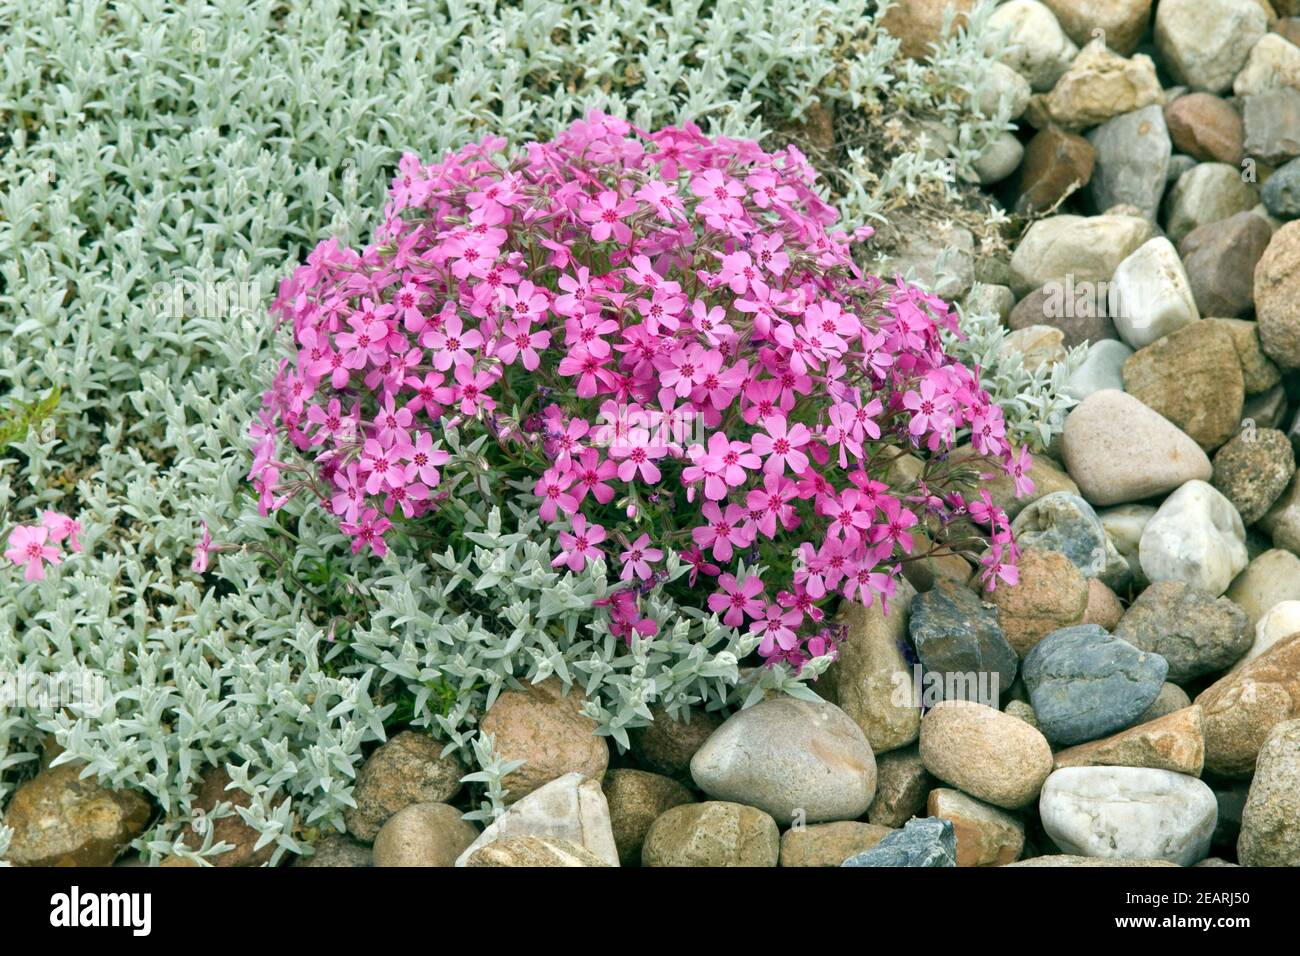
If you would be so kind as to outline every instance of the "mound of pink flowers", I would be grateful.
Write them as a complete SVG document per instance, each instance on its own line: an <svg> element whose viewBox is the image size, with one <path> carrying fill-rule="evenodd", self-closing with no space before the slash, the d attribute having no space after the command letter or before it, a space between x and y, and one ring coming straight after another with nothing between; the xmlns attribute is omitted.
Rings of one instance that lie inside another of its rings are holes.
<svg viewBox="0 0 1300 956"><path fill-rule="evenodd" d="M405 527L438 528L443 425L490 432L494 468L533 489L524 499L554 531L555 565L578 573L599 558L627 583L603 603L612 630L628 637L656 629L639 611L639 593L661 581L670 552L693 566L675 585L737 627L761 633L760 655L797 664L833 650L834 633L821 622L839 600L889 602L904 562L935 553L961 552L979 561L986 586L1015 581L1016 550L1006 516L976 484L995 469L1014 474L1018 492L1028 488L1029 455L1008 445L1000 410L979 387L978 374L944 354L939 329L956 324L944 302L902 282L884 283L854 267L850 246L872 232L829 232L837 214L813 192L815 173L795 147L767 154L754 142L706 137L693 125L645 133L616 118L594 114L551 140L511 153L502 139L486 139L429 165L405 155L373 243L359 252L325 240L281 287L274 309L291 323L298 356L283 364L255 427L254 481L265 512L300 492L313 493L360 549L382 554ZM925 461L919 477L891 485L893 459L908 452ZM958 459L946 453L967 440L975 455Z"/></svg>

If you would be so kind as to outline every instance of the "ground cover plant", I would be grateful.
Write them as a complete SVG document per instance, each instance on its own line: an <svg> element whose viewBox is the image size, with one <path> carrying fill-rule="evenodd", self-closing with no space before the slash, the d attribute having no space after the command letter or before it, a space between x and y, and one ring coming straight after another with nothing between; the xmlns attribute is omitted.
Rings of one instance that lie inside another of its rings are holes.
<svg viewBox="0 0 1300 956"><path fill-rule="evenodd" d="M783 142L816 101L890 120L911 111L941 113L965 130L954 158L960 173L1000 122L974 111L969 93L982 61L978 20L926 69L904 62L861 3L731 4L287 4L258 0L248 3L0 5L6 41L0 87L0 399L6 444L0 462L0 524L7 550L17 527L38 528L51 510L80 523L77 541L39 580L24 581L30 562L6 563L0 595L0 669L26 678L91 669L107 683L105 699L52 710L0 697L0 805L52 743L108 785L147 793L157 816L136 847L154 862L166 853L213 855L219 847L179 845L202 768L223 763L252 801L239 813L276 847L276 859L305 850L320 830L338 826L364 748L405 722L432 725L479 764L485 795L501 769L467 727L487 688L459 693L444 653L415 636L445 620L452 639L488 647L499 670L527 678L557 672L583 688L606 687L592 705L611 729L653 694L670 707L730 700L752 637L677 604L671 585L641 598L640 616L674 623L641 655L618 640L570 646L516 641L448 612L430 597L434 569L350 551L337 520L304 497L265 515L244 480L251 464L246 430L283 355L283 342L265 313L278 282L328 233L345 249L376 224L384 191L404 149L430 158L491 133L519 142L549 137L594 107L654 129L693 118L708 133ZM551 542L538 516L489 509L492 476L467 465L458 481L479 483L462 519L474 533L441 559L466 589L478 582L494 614L546 613L564 623L615 584L596 569L569 582L551 565ZM948 193L904 147L873 174L871 190L853 195L836 183L852 227L912 202L939 205ZM468 464L488 446L478 437L444 433L445 449ZM853 143L807 152L827 172ZM993 398L1015 402L1019 378Z"/></svg>

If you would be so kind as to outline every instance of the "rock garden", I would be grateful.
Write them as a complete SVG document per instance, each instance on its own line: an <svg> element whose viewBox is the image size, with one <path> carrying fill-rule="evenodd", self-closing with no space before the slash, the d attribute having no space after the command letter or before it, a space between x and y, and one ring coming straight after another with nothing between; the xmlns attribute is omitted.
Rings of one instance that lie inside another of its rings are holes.
<svg viewBox="0 0 1300 956"><path fill-rule="evenodd" d="M292 4L250 3L242 21L23 16L0 97L0 534L0 863L16 866L321 867L1275 867L1300 865L1300 13L1294 0L909 0L886 5L809 2L759 13L741 5L526 2L392 19L372 3L339 3L317 18ZM156 89L136 60L154 48L172 89Z"/></svg>

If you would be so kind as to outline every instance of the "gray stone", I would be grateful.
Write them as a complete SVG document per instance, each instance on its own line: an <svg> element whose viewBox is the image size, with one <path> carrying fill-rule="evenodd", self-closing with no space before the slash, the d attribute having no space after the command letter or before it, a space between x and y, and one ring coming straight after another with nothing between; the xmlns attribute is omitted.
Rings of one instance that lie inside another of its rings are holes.
<svg viewBox="0 0 1300 956"><path fill-rule="evenodd" d="M1240 432L1214 455L1212 483L1236 508L1244 524L1250 525L1262 518L1285 490L1296 472L1296 462L1291 445L1286 435L1275 429L1263 428Z"/></svg>
<svg viewBox="0 0 1300 956"><path fill-rule="evenodd" d="M1147 710L1159 694L1168 668L1163 656L1145 652L1093 625L1081 625L1059 630L1045 637L1024 659L1022 673L1036 715L1045 736L1055 744L1077 744L1101 738L1126 727Z"/></svg>
<svg viewBox="0 0 1300 956"><path fill-rule="evenodd" d="M885 274L913 274L917 280L938 295L949 300L961 298L971 287L974 281L974 237L970 231L957 225L938 232L906 231L885 269ZM946 268L941 282L936 267L942 253Z"/></svg>
<svg viewBox="0 0 1300 956"><path fill-rule="evenodd" d="M1079 50L1061 28L1051 11L1036 0L1010 0L996 8L988 23L991 35L1003 37L996 47L1000 61L1024 76L1036 92L1050 90L1067 69Z"/></svg>
<svg viewBox="0 0 1300 956"><path fill-rule="evenodd" d="M1218 596L1224 593L1233 579L1248 563L1244 526L1236 510L1226 498L1205 481L1188 482L1167 498L1145 527L1139 547L1140 562L1148 579L1153 582L1170 580L1186 582Z"/></svg>
<svg viewBox="0 0 1300 956"><path fill-rule="evenodd" d="M1103 211L1120 204L1134 205L1149 219L1155 219L1165 187L1167 170L1172 147L1161 106L1155 104L1112 118L1087 135L1096 153L1096 164L1088 190L1095 209Z"/></svg>
<svg viewBox="0 0 1300 956"><path fill-rule="evenodd" d="M1146 347L1163 337L1199 320L1200 316L1183 266L1172 243L1166 237L1155 237L1134 251L1117 266L1108 294L1112 299L1110 314L1120 338L1135 350Z"/></svg>
<svg viewBox="0 0 1300 956"><path fill-rule="evenodd" d="M1141 590L1149 583L1141 568L1139 551L1141 534L1149 521L1157 512L1156 507L1142 504L1127 504L1103 510L1097 514L1111 541L1129 565L1134 589Z"/></svg>
<svg viewBox="0 0 1300 956"><path fill-rule="evenodd" d="M1014 681L1019 659L1008 642L999 623L996 607L982 602L971 589L942 580L931 590L918 595L912 602L909 629L911 639L926 672L946 675L990 674L996 676L998 687L1007 688Z"/></svg>
<svg viewBox="0 0 1300 956"><path fill-rule="evenodd" d="M1217 597L1181 581L1165 581L1152 584L1133 603L1114 632L1114 636L1141 650L1160 655L1168 664L1168 679L1176 683L1184 683L1202 675L1224 670L1243 656L1250 648L1253 638L1246 613L1226 597Z"/></svg>
<svg viewBox="0 0 1300 956"><path fill-rule="evenodd" d="M1110 541L1095 511L1082 497L1066 492L1057 492L1040 498L1022 510L1011 525L1016 541L1022 547L1035 547L1062 552L1086 577L1099 579L1112 588L1121 588L1130 575L1127 563Z"/></svg>
<svg viewBox="0 0 1300 956"><path fill-rule="evenodd" d="M981 185L988 186L1002 181L1012 174L1019 166L1024 155L1024 148L1017 137L1012 133L1004 131L994 138L984 152L975 162L973 167Z"/></svg>
<svg viewBox="0 0 1300 956"><path fill-rule="evenodd" d="M1300 155L1300 90L1288 87L1270 90L1243 98L1243 119L1246 133L1245 146L1246 156L1264 165L1279 166Z"/></svg>
<svg viewBox="0 0 1300 956"><path fill-rule="evenodd" d="M957 863L956 838L952 822L930 817L911 820L903 829L892 833L870 850L847 859L842 865L846 867L955 867Z"/></svg>
<svg viewBox="0 0 1300 956"><path fill-rule="evenodd" d="M1231 318L1248 314L1253 307L1253 275L1256 266L1269 244L1272 233L1267 221L1251 212L1240 212L1226 219L1198 227L1187 234L1179 244L1179 252L1198 309L1203 316Z"/></svg>
<svg viewBox="0 0 1300 956"><path fill-rule="evenodd" d="M1190 169L1179 178L1168 194L1166 202L1166 233L1174 244L1179 243L1196 228L1226 219L1238 213L1251 211L1258 203L1257 191L1253 185L1244 181L1242 168L1220 163L1200 163Z"/></svg>
<svg viewBox="0 0 1300 956"><path fill-rule="evenodd" d="M1289 220L1300 217L1300 158L1287 163L1275 171L1264 184L1260 193L1260 198L1271 215L1283 220Z"/></svg>
<svg viewBox="0 0 1300 956"><path fill-rule="evenodd" d="M1262 6L1254 0L1161 0L1156 9L1154 40L1162 61L1177 81L1199 91L1218 93L1229 90L1237 73L1245 64L1252 47L1267 32L1268 18Z"/></svg>
<svg viewBox="0 0 1300 956"><path fill-rule="evenodd" d="M291 865L295 867L326 867L335 868L372 866L372 848L341 834L334 834L323 838L313 846L314 852L311 856L298 857Z"/></svg>
<svg viewBox="0 0 1300 956"><path fill-rule="evenodd" d="M1014 331L1045 325L1061 331L1063 347L1071 348L1091 342L1115 339L1117 334L1113 323L1107 315L1105 297L1096 294L1094 285L1076 287L1068 275L1064 283L1052 282L1028 294L1017 303L1008 317L1007 324Z"/></svg>
<svg viewBox="0 0 1300 956"><path fill-rule="evenodd" d="M1103 339L1092 343L1088 348L1083 360L1066 382L1064 392L1080 402L1095 392L1108 389L1122 391L1123 387L1122 367L1135 350L1117 339Z"/></svg>
<svg viewBox="0 0 1300 956"><path fill-rule="evenodd" d="M1072 276L1076 286L1083 282L1102 283L1110 281L1120 262L1156 234L1154 225L1146 219L1130 216L1093 216L1057 215L1037 221L1027 231L1011 257L1012 289L1021 297L1051 282L1064 284L1067 276Z"/></svg>
<svg viewBox="0 0 1300 956"><path fill-rule="evenodd" d="M392 815L406 806L417 803L447 803L459 792L465 769L455 756L442 757L443 745L424 732L403 731L374 751L362 767L353 791L356 806L345 811L344 818L349 834L368 844L373 841L380 828Z"/></svg>
<svg viewBox="0 0 1300 956"><path fill-rule="evenodd" d="M1217 816L1217 806L1213 791L1197 778L1164 770L1128 767L1072 767L1055 771L1044 785L1038 806L1044 829L1059 848L1069 854L1116 859L1161 859L1188 867L1207 856Z"/></svg>
<svg viewBox="0 0 1300 956"><path fill-rule="evenodd" d="M1117 390L1101 390L1090 395L1068 414L1063 435L1064 460L1070 477L1079 485L1081 495L1094 506L1128 503L1174 490L1193 478L1207 480L1213 475L1210 460L1197 444L1173 424L1131 396Z"/></svg>
<svg viewBox="0 0 1300 956"><path fill-rule="evenodd" d="M728 718L691 760L691 774L697 785L714 799L741 803L761 809L786 826L796 819L813 822L855 819L866 812L875 794L877 773L873 752L862 729L846 714L832 703L781 697L763 701Z"/></svg>
<svg viewBox="0 0 1300 956"><path fill-rule="evenodd" d="M995 116L1005 97L1009 111L1009 119L1016 120L1023 114L1032 94L1032 89L1027 79L1015 70L1003 63L997 61L982 79L978 92L976 102L979 112L986 116Z"/></svg>
<svg viewBox="0 0 1300 956"><path fill-rule="evenodd" d="M1289 720L1274 726L1258 755L1255 773L1242 814L1237 854L1244 866L1300 866L1300 720Z"/></svg>

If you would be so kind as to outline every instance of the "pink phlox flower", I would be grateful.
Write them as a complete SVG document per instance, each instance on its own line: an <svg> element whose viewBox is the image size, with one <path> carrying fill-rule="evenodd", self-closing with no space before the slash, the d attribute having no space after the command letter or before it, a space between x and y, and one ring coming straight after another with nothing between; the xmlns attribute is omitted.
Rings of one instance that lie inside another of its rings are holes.
<svg viewBox="0 0 1300 956"><path fill-rule="evenodd" d="M735 504L729 504L724 513L717 503L710 501L702 505L701 514L707 523L692 529L693 541L701 548L710 547L715 559L724 562L730 561L736 547L746 547L754 540L748 529L752 526L747 510Z"/></svg>
<svg viewBox="0 0 1300 956"><path fill-rule="evenodd" d="M781 474L787 466L797 475L808 467L808 457L802 450L811 439L811 434L806 426L801 423L795 423L792 428L784 417L774 415L763 420L764 432L758 432L753 436L752 447L754 451L765 458L764 469Z"/></svg>
<svg viewBox="0 0 1300 956"><path fill-rule="evenodd" d="M549 522L556 520L557 514L562 511L567 514L576 511L578 499L568 490L573 483L573 477L567 472L554 467L545 471L534 487L533 494L542 499L539 509L539 514L544 521Z"/></svg>
<svg viewBox="0 0 1300 956"><path fill-rule="evenodd" d="M766 209L774 205L787 207L797 201L798 195L794 189L780 183L776 176L769 172L756 172L746 178L746 185L751 189L753 201L759 208Z"/></svg>
<svg viewBox="0 0 1300 956"><path fill-rule="evenodd" d="M798 611L788 610L775 603L767 603L762 616L750 625L750 632L762 634L762 639L758 647L759 654L765 657L770 656L778 647L783 650L791 650L800 643L794 629L801 623L802 616Z"/></svg>
<svg viewBox="0 0 1300 956"><path fill-rule="evenodd" d="M367 546L379 558L387 554L388 549L383 537L384 533L391 528L391 521L379 513L377 509L368 507L357 522L341 522L340 529L351 537L351 550L355 555Z"/></svg>
<svg viewBox="0 0 1300 956"><path fill-rule="evenodd" d="M638 201L632 198L622 199L616 191L607 190L600 193L595 199L582 206L579 212L581 218L591 224L590 233L593 240L600 243L613 236L618 243L626 245L632 238L632 230L623 220L638 209Z"/></svg>
<svg viewBox="0 0 1300 956"><path fill-rule="evenodd" d="M759 266L777 276L781 276L788 270L790 263L789 256L783 249L783 237L778 233L755 235L751 241L751 249L754 257Z"/></svg>
<svg viewBox="0 0 1300 956"><path fill-rule="evenodd" d="M742 581L738 581L734 575L727 573L718 578L719 590L708 596L707 602L709 609L715 613L723 613L723 622L730 627L739 627L747 616L757 618L763 614L764 602L758 598L764 587L762 580L756 575L749 575Z"/></svg>
<svg viewBox="0 0 1300 956"><path fill-rule="evenodd" d="M695 587L699 573L708 577L717 577L721 570L718 565L713 564L708 561L702 550L697 547L692 547L681 552L682 559L692 566L688 576L688 583L690 587Z"/></svg>
<svg viewBox="0 0 1300 956"><path fill-rule="evenodd" d="M727 216L741 216L744 211L740 199L745 196L746 191L743 184L726 176L720 169L710 169L693 178L691 182L691 192L702 200L696 209L703 214L715 213Z"/></svg>
<svg viewBox="0 0 1300 956"><path fill-rule="evenodd" d="M654 462L667 454L667 449L656 442L647 428L631 428L624 440L611 446L608 452L611 458L620 462L617 475L622 482L631 483L639 476L641 480L649 484L656 484L661 479L661 472Z"/></svg>
<svg viewBox="0 0 1300 956"><path fill-rule="evenodd" d="M49 542L50 528L43 526L28 526L18 525L10 534L5 556L10 562L24 567L24 579L29 582L43 580L45 575L45 564L58 565L62 560L61 550Z"/></svg>
<svg viewBox="0 0 1300 956"><path fill-rule="evenodd" d="M890 552L895 545L910 554L914 545L913 536L908 530L919 522L916 514L902 506L898 499L886 496L880 502L879 509L884 520L872 526L868 538L875 545L888 545Z"/></svg>
<svg viewBox="0 0 1300 956"><path fill-rule="evenodd" d="M607 482L617 475L618 466L608 459L602 460L598 451L593 448L584 448L571 465L570 474L575 485L576 501L580 502L587 494L591 494L599 504L607 504L613 499L615 492L614 487Z"/></svg>
<svg viewBox="0 0 1300 956"><path fill-rule="evenodd" d="M598 546L606 537L605 529L599 524L588 525L586 518L580 513L575 513L571 520L572 533L560 532L558 538L562 551L552 561L552 567L567 565L572 572L582 571L588 561L603 557L603 552Z"/></svg>
<svg viewBox="0 0 1300 956"><path fill-rule="evenodd" d="M446 450L434 447L434 440L430 433L421 431L417 434L416 439L408 454L410 463L409 476L418 478L425 485L431 488L436 487L440 482L440 473L437 468L450 460L450 454Z"/></svg>
<svg viewBox="0 0 1300 956"><path fill-rule="evenodd" d="M797 497L796 483L783 475L768 471L763 474L763 488L752 488L747 494L746 503L751 512L760 514L756 521L757 529L768 538L775 538L778 527L788 530L798 524L792 503Z"/></svg>
<svg viewBox="0 0 1300 956"><path fill-rule="evenodd" d="M1013 453L1007 466L1007 473L1014 478L1014 487L1016 496L1019 497L1033 493L1035 485L1029 474L1032 467L1032 457L1027 446L1021 446L1019 450Z"/></svg>
<svg viewBox="0 0 1300 956"><path fill-rule="evenodd" d="M432 352L432 364L437 370L445 372L453 366L474 361L474 356L471 351L480 348L484 342L483 334L477 329L466 330L459 315L452 315L446 319L439 330L428 333L428 340L425 344Z"/></svg>
<svg viewBox="0 0 1300 956"><path fill-rule="evenodd" d="M644 533L620 555L623 564L620 580L629 580L634 576L642 580L649 580L653 574L651 564L662 560L664 553L661 549L650 547L651 540L649 534Z"/></svg>
<svg viewBox="0 0 1300 956"><path fill-rule="evenodd" d="M41 524L49 530L49 541L54 544L67 540L69 549L75 553L81 553L82 547L79 536L82 529L79 521L59 512L51 510L45 510L41 516Z"/></svg>
<svg viewBox="0 0 1300 956"><path fill-rule="evenodd" d="M212 547L212 538L205 520L201 522L201 533L194 546L194 552L191 564L191 569L195 574L205 574L209 566L209 560Z"/></svg>
<svg viewBox="0 0 1300 956"><path fill-rule="evenodd" d="M501 337L495 349L495 353L505 364L512 365L519 358L526 371L535 371L540 365L539 350L547 349L551 340L551 332L547 330L532 331L529 318L519 320L508 320L502 324Z"/></svg>

